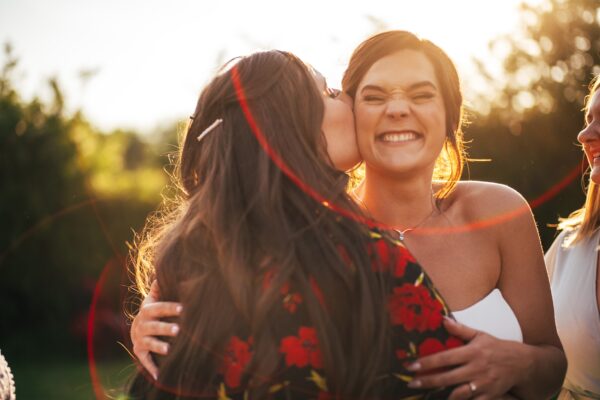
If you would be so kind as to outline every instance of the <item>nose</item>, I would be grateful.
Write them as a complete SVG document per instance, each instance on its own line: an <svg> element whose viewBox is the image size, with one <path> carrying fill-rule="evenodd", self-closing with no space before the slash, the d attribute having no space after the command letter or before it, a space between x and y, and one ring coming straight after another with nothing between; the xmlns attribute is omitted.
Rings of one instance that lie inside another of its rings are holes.
<svg viewBox="0 0 600 400"><path fill-rule="evenodd" d="M577 140L582 144L585 144L596 140L600 140L600 129L597 123L593 123L588 125L582 130L581 130L577 136Z"/></svg>
<svg viewBox="0 0 600 400"><path fill-rule="evenodd" d="M386 115L392 118L399 118L404 117L408 115L410 111L410 106L406 100L401 98L390 99L387 104L386 111Z"/></svg>

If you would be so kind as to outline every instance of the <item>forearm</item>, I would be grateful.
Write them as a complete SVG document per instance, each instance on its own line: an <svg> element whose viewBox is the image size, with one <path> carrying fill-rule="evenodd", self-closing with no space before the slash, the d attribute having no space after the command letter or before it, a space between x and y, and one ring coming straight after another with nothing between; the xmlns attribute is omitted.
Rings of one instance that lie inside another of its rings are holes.
<svg viewBox="0 0 600 400"><path fill-rule="evenodd" d="M567 363L564 353L560 348L549 345L532 346L534 345L525 345L521 348L522 354L523 366L518 383L512 388L511 393L520 399L525 400L533 400L546 399L550 398L557 393L562 385L566 371Z"/></svg>

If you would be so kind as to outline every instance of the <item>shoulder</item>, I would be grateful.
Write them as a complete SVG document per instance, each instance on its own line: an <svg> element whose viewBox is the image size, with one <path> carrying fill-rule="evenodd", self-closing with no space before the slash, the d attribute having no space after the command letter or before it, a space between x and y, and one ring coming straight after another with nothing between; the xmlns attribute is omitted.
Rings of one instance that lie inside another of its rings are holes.
<svg viewBox="0 0 600 400"><path fill-rule="evenodd" d="M507 201L513 204L522 204L527 202L520 193L514 189L506 185L492 182L478 181L462 181L457 184L456 191L456 195L458 200L463 202L478 203L482 201L496 201L498 200Z"/></svg>
<svg viewBox="0 0 600 400"><path fill-rule="evenodd" d="M506 185L491 182L477 181L462 181L457 184L455 189L448 198L449 206L458 210L469 219L477 219L500 215L506 213L523 212L530 213L530 208L525 198L518 192L514 189Z"/></svg>

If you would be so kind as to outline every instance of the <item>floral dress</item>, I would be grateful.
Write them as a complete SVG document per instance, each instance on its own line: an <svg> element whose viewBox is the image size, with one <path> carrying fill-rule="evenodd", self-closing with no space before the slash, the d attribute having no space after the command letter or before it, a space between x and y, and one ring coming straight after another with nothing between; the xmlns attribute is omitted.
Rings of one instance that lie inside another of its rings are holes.
<svg viewBox="0 0 600 400"><path fill-rule="evenodd" d="M443 317L449 315L448 308L429 278L410 253L401 242L395 242L396 246L389 246L379 232L371 230L369 248L372 256L376 253L380 262L373 264L375 273L385 273L393 279L387 303L392 332L393 353L390 357L391 369L387 375L386 394L379 398L412 400L421 399L446 399L453 388L443 388L434 390L412 389L406 386L416 376L405 368L406 364L418 358L463 345L462 341L448 333L443 326ZM272 383L269 389L269 399L313 399L322 400L339 398L329 392L323 369L323 364L317 332L303 310L304 298L289 284L284 284L280 290L281 307L280 314L282 318L278 349L280 356L281 373L271 379ZM217 386L218 399L248 399L248 394L244 387L244 369L253 357L253 337L232 336L229 342L219 370ZM317 299L322 302L322 291L312 278L311 285ZM267 274L264 285L268 285L270 278Z"/></svg>

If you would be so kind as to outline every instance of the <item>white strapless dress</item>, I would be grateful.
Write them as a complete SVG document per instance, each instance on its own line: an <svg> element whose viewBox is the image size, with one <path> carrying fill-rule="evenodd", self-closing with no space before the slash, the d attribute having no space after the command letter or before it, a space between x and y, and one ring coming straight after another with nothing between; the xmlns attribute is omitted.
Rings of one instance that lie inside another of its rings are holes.
<svg viewBox="0 0 600 400"><path fill-rule="evenodd" d="M513 311L502 295L499 289L495 288L483 299L465 309L458 311L453 311L452 313L457 321L472 328L479 330L504 340L510 340L523 342L523 337L521 328L517 319Z"/></svg>

